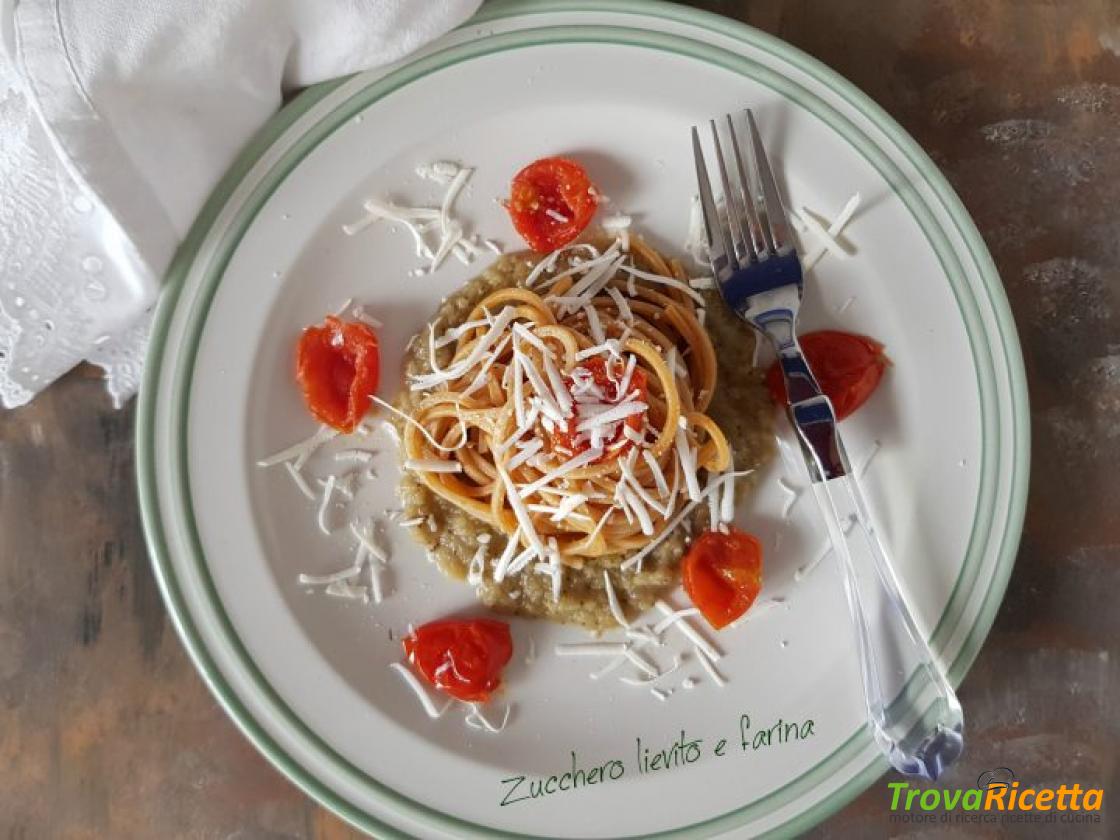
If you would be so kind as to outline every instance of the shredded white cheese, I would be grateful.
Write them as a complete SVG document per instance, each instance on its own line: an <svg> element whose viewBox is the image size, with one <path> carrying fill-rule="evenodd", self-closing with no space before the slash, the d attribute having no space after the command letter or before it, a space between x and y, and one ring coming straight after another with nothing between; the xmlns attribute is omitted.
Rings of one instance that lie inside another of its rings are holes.
<svg viewBox="0 0 1120 840"><path fill-rule="evenodd" d="M420 458L418 459L406 459L404 463L404 468L410 470L418 472L443 473L460 473L464 470L461 463L457 461L449 461L440 459L428 458Z"/></svg>
<svg viewBox="0 0 1120 840"><path fill-rule="evenodd" d="M455 163L448 161L437 161L429 164L422 164L416 167L415 172L421 178L445 185L449 184L460 171L460 167Z"/></svg>
<svg viewBox="0 0 1120 840"><path fill-rule="evenodd" d="M717 685L721 688L727 684L727 680L719 673L714 664L714 659L710 658L701 647L697 645L694 649L701 664Z"/></svg>
<svg viewBox="0 0 1120 840"><path fill-rule="evenodd" d="M650 676L655 678L659 676L659 672L642 654L628 646L624 646L625 648L623 655L640 670Z"/></svg>
<svg viewBox="0 0 1120 840"><path fill-rule="evenodd" d="M370 582L370 589L372 596L373 604L381 604L383 597L381 582L380 565L377 563L368 563L368 574Z"/></svg>
<svg viewBox="0 0 1120 840"><path fill-rule="evenodd" d="M295 465L297 469L301 468L308 457L321 446L338 434L337 430L322 424L317 431L307 439L298 442L257 462L258 467L267 467L288 461L296 461Z"/></svg>
<svg viewBox="0 0 1120 840"><path fill-rule="evenodd" d="M551 522L560 522L573 513L573 511L588 500L586 496L579 493L565 496L550 518ZM582 517L587 521L594 521L587 517Z"/></svg>
<svg viewBox="0 0 1120 840"><path fill-rule="evenodd" d="M379 320L368 313L363 305L359 304L353 307L351 314L355 319L375 329L380 329L385 325Z"/></svg>
<svg viewBox="0 0 1120 840"><path fill-rule="evenodd" d="M795 571L794 576L795 582L799 582L813 572L820 564L832 551L832 547L831 543L826 543L811 560L800 567Z"/></svg>
<svg viewBox="0 0 1120 840"><path fill-rule="evenodd" d="M301 585L316 586L325 586L338 581L349 580L360 574L362 565L360 561L336 572L323 575L315 575L302 573L298 575L298 581Z"/></svg>
<svg viewBox="0 0 1120 840"><path fill-rule="evenodd" d="M647 403L635 400L621 403L582 419L576 426L576 431L588 431L597 427L609 426L628 417L645 412L649 407Z"/></svg>
<svg viewBox="0 0 1120 840"><path fill-rule="evenodd" d="M302 494L310 500L314 500L316 496L298 469L297 470L291 461L285 461L284 465L287 471Z"/></svg>
<svg viewBox="0 0 1120 840"><path fill-rule="evenodd" d="M669 497L669 487L662 471L652 451L648 449L643 449L642 454L654 480L657 490L662 499Z"/></svg>
<svg viewBox="0 0 1120 840"><path fill-rule="evenodd" d="M500 462L495 462L495 468L505 487L508 500L517 520L522 533L538 556L546 556L544 544L534 526L531 517L520 492Z"/></svg>
<svg viewBox="0 0 1120 840"><path fill-rule="evenodd" d="M699 615L699 610L694 607L687 608L673 611L667 616L653 626L652 631L654 635L659 636L669 627L679 621L690 616Z"/></svg>
<svg viewBox="0 0 1120 840"><path fill-rule="evenodd" d="M512 708L510 704L506 705L500 724L492 724L484 715L481 709L477 703L468 703L469 711L463 721L469 726L473 728L480 728L491 733L499 733L504 730L509 720Z"/></svg>
<svg viewBox="0 0 1120 840"><path fill-rule="evenodd" d="M452 253L464 264L468 264L483 251L477 243L477 235L467 233L463 223L453 216L454 203L474 170L445 160L416 168L416 175L447 187L438 207L402 207L368 198L363 204L365 215L355 221L341 226L345 234L353 236L378 220L388 221L403 227L412 235L417 256L427 262L426 267L409 271L410 276L419 276L436 271ZM487 246L500 252L496 245L487 239ZM439 240L430 242L428 236L437 235Z"/></svg>
<svg viewBox="0 0 1120 840"><path fill-rule="evenodd" d="M507 482L507 492L510 496L511 505L516 513L518 506L514 501L515 496L520 500L530 496L554 481L597 460L603 455L601 447L587 450L546 473L542 477L531 483L523 486L516 491L502 469L499 468L499 472Z"/></svg>
<svg viewBox="0 0 1120 840"><path fill-rule="evenodd" d="M620 320L630 323L634 322L634 316L629 304L624 296L617 288L611 286L606 289L608 294L617 307Z"/></svg>
<svg viewBox="0 0 1120 840"><path fill-rule="evenodd" d="M612 672L629 661L625 655L618 657L598 671L593 672L589 675L591 679L596 680Z"/></svg>
<svg viewBox="0 0 1120 840"><path fill-rule="evenodd" d="M668 286L683 291L696 302L699 306L703 306L705 302L703 297L687 283L674 277L659 275L641 270L633 266L621 265L621 270L637 278L653 283Z"/></svg>
<svg viewBox="0 0 1120 840"><path fill-rule="evenodd" d="M723 483L720 505L720 514L719 518L722 523L729 523L733 521L735 510L735 484L734 480L724 480Z"/></svg>
<svg viewBox="0 0 1120 840"><path fill-rule="evenodd" d="M536 556L535 550L531 547L525 549L512 560L507 571L507 576L513 576L519 574L532 558Z"/></svg>
<svg viewBox="0 0 1120 840"><path fill-rule="evenodd" d="M619 602L612 582L608 570L604 569L603 572L605 590L607 595L609 608L614 618L619 625L624 628L629 628L630 624L626 619Z"/></svg>
<svg viewBox="0 0 1120 840"><path fill-rule="evenodd" d="M626 655L630 648L627 644L614 642L587 642L581 643L556 644L555 649L556 656L613 656Z"/></svg>
<svg viewBox="0 0 1120 840"><path fill-rule="evenodd" d="M329 475L326 481L317 513L317 524L322 533L329 536L332 531L327 522L327 517L328 509L333 493L336 479L334 475Z"/></svg>
<svg viewBox="0 0 1120 840"><path fill-rule="evenodd" d="M376 540L372 521L367 520L362 522L351 521L349 527L352 534L360 545L373 557L383 563L388 562L388 553Z"/></svg>
<svg viewBox="0 0 1120 840"><path fill-rule="evenodd" d="M683 429L678 429L676 433L675 442L680 467L685 479L688 495L691 501L698 502L702 497L702 493L698 479L696 459L696 452L691 446ZM708 489L712 489L710 484Z"/></svg>
<svg viewBox="0 0 1120 840"><path fill-rule="evenodd" d="M426 689L409 669L403 663L391 663L389 667L400 674L405 683L413 692L421 704L428 717L432 719L437 719L441 717L453 702L449 699L438 709Z"/></svg>
<svg viewBox="0 0 1120 840"><path fill-rule="evenodd" d="M856 212L861 202L861 196L857 191L848 201L837 217L829 226L825 233L828 239L832 241L842 232ZM819 246L808 254L803 261L803 267L806 271L812 268L826 253L826 248Z"/></svg>
<svg viewBox="0 0 1120 840"><path fill-rule="evenodd" d="M697 648L701 650L714 662L722 658L722 654L707 640L700 634L686 618L676 615L676 611L664 601L659 599L655 605L666 617L674 614L675 618L671 625L675 627Z"/></svg>
<svg viewBox="0 0 1120 840"><path fill-rule="evenodd" d="M460 378L478 364L498 340L504 337L504 333L516 316L516 308L508 307L500 312L482 338L476 342L470 353L462 359L445 369L433 369L432 373L413 377L411 383L412 390L426 390L437 385Z"/></svg>
<svg viewBox="0 0 1120 840"><path fill-rule="evenodd" d="M706 493L709 512L709 530L716 531L720 526L719 509L720 500L715 490L716 488L712 486L715 480L715 476L709 475L708 480L708 492Z"/></svg>
<svg viewBox="0 0 1120 840"><path fill-rule="evenodd" d="M552 272L555 268L559 257L564 253L572 250L583 249L590 255L592 261L601 258L598 250L589 244L578 244L565 246L553 252L536 264L524 282L525 288L533 288L540 276L546 272ZM551 282L555 283L564 276L570 276L571 271L563 273L560 277L553 277Z"/></svg>
<svg viewBox="0 0 1120 840"><path fill-rule="evenodd" d="M485 546L479 546L472 558L468 566L467 579L468 583L473 586L477 586L482 582L485 568L486 552Z"/></svg>
<svg viewBox="0 0 1120 840"><path fill-rule="evenodd" d="M701 202L699 195L694 195L691 202L687 236L683 246L684 250L688 253L696 263L703 265L709 264L709 247Z"/></svg>
<svg viewBox="0 0 1120 840"><path fill-rule="evenodd" d="M370 463L374 457L372 452L367 450L351 449L347 449L336 452L333 456L335 461L365 463Z"/></svg>
<svg viewBox="0 0 1120 840"><path fill-rule="evenodd" d="M520 528L508 537L506 546L495 565L493 577L496 582L500 582L503 580L519 546L520 532Z"/></svg>
<svg viewBox="0 0 1120 840"><path fill-rule="evenodd" d="M453 452L459 450L465 445L467 438L466 428L460 420L460 439L458 444L452 447L444 446L434 439L424 426L407 414L400 411L390 404L375 395L371 395L371 399L376 403L384 407L418 429L433 447L440 451L447 452Z"/></svg>
<svg viewBox="0 0 1120 840"><path fill-rule="evenodd" d="M363 586L355 586L346 581L337 581L326 586L324 590L324 595L347 600L360 600L365 603L369 603L369 592L367 588Z"/></svg>
<svg viewBox="0 0 1120 840"><path fill-rule="evenodd" d="M520 448L517 454L510 458L506 465L507 470L512 471L523 464L543 449L544 445L544 441L538 438L530 441Z"/></svg>
<svg viewBox="0 0 1120 840"><path fill-rule="evenodd" d="M625 634L627 638L632 639L641 643L639 646L643 646L652 644L658 647L663 647L664 643L659 640L648 628L628 628Z"/></svg>

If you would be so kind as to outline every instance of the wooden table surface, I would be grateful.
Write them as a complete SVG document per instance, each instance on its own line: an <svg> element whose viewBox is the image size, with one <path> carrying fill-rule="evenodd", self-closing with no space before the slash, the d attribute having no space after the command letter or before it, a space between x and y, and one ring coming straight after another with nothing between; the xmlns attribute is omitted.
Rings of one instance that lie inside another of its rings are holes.
<svg viewBox="0 0 1120 840"><path fill-rule="evenodd" d="M1066 830L1073 837L1118 836L1120 817L1108 798L1120 795L1120 655L1120 199L1120 2L1116 0L710 0L699 5L775 33L837 69L897 117L942 168L975 218L999 266L1023 342L1031 393L1033 470L1026 526L1016 567L992 633L960 692L969 720L967 755L942 783L970 787L981 770L1005 765L1034 785L1078 782L1106 789L1105 824ZM349 838L357 834L306 798L260 757L223 714L191 666L166 616L148 564L134 487L133 406L114 411L93 370L79 370L21 410L0 413L0 838ZM811 834L818 837L899 836L915 830L888 823L886 784L878 783ZM1034 836L1031 831L986 828L951 836ZM922 837L950 836L927 828Z"/></svg>

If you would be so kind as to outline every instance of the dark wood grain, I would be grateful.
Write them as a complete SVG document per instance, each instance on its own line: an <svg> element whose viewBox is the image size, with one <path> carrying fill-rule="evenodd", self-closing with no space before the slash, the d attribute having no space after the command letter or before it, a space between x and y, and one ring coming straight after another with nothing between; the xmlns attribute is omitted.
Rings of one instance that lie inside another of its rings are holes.
<svg viewBox="0 0 1120 840"><path fill-rule="evenodd" d="M1026 527L1018 562L993 632L960 692L969 716L969 753L942 784L969 787L983 769L1003 765L1035 784L1077 781L1120 793L1120 667L1120 285L1120 6L1113 0L844 0L729 0L694 4L776 33L835 68L876 99L918 139L954 184L990 245L1010 297L1024 347L1032 398L1033 472ZM167 620L149 568L138 520L133 474L133 409L113 410L93 371L74 372L24 409L0 414L0 838L168 837L343 838L356 835L271 770L225 718L189 664ZM888 823L886 786L880 782L810 834L816 837L900 836L914 831ZM974 831L925 829L923 837L1045 836L1041 830L992 828ZM1079 838L1117 836L1116 816L1110 824L1068 831Z"/></svg>

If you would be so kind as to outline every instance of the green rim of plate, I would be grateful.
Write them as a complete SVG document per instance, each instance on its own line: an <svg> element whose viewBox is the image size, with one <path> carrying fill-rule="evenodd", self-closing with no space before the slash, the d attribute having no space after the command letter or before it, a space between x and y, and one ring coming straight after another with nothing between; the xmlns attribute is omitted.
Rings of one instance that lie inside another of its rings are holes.
<svg viewBox="0 0 1120 840"><path fill-rule="evenodd" d="M882 132L929 186L969 251L972 275L983 281L978 289L967 283L965 270L924 200L908 187L905 177L861 130L801 86L743 56L675 35L601 25L524 29L455 46L405 65L356 91L312 125L271 166L223 234L188 317L186 355L173 384L173 420L179 425L180 493L196 566L226 641L273 714L311 745L318 758L362 786L379 805L414 821L463 836L528 838L447 815L407 798L345 761L291 712L252 662L234 631L206 569L191 509L186 443L187 405L195 354L212 298L228 261L253 218L290 171L340 125L379 98L433 72L489 53L555 43L609 43L668 50L748 75L808 109L844 137L880 172L906 205L938 254L962 313L979 379L982 432L981 487L965 562L930 642L936 652L957 628L985 556L996 553L996 564L975 620L949 670L950 681L959 684L989 631L1010 575L1022 526L1029 469L1029 433L1025 377L1015 329L998 275L979 233L951 187L917 144L884 111L834 71L772 36L720 16L651 0L500 0L487 4L464 28L511 17L556 12L616 13L661 18L729 36L795 67L843 98ZM213 233L219 212L272 145L314 106L348 80L339 79L310 88L267 123L229 169L205 205L167 272L168 287L159 304L140 398L137 425L137 468L142 517L153 567L173 623L203 677L223 707L257 748L301 789L361 829L383 836L407 836L335 793L284 751L258 722L226 680L198 632L171 563L159 510L154 443L155 402L167 334L183 285L201 246ZM861 727L833 752L797 778L749 804L692 825L646 836L700 837L737 828L795 800L844 767L872 742L866 727ZM793 836L832 814L870 785L888 766L876 755L837 790L770 831L767 836ZM1001 347L1011 396L1009 441L996 436L995 376L989 341ZM1012 461L1003 533L992 534L997 489L995 472L1002 455ZM982 293L996 321L997 335L983 330L976 293Z"/></svg>

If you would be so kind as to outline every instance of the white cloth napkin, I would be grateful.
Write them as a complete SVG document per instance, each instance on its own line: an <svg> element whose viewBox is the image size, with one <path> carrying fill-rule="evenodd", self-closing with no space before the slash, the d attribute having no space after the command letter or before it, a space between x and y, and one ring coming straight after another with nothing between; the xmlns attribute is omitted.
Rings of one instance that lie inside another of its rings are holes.
<svg viewBox="0 0 1120 840"><path fill-rule="evenodd" d="M139 381L151 314L165 268L211 189L256 129L280 107L283 91L399 59L468 18L481 0L0 0L0 400L6 408L20 405L84 358L104 367L110 393L118 404L134 393Z"/></svg>

